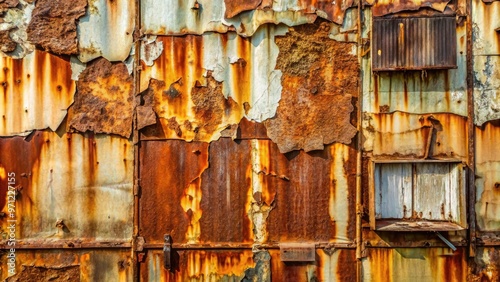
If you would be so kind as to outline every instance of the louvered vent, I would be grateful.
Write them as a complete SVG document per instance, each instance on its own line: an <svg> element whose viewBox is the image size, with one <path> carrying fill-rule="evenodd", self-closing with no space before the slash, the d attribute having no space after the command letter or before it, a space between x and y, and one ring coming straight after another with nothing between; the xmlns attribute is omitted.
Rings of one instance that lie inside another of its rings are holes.
<svg viewBox="0 0 500 282"><path fill-rule="evenodd" d="M374 71L405 70L444 69L457 68L456 61L457 57L456 50L456 21L454 17L416 17L412 18L376 18L373 20L372 53L372 66Z"/></svg>

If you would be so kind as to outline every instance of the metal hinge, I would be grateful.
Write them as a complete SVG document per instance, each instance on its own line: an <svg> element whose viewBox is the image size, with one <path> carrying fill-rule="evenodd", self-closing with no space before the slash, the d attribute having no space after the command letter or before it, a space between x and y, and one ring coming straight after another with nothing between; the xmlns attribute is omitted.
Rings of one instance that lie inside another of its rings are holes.
<svg viewBox="0 0 500 282"><path fill-rule="evenodd" d="M163 249L164 259L164 268L167 270L172 271L173 267L172 266L172 239L170 235L169 234L165 234L164 237L164 245Z"/></svg>

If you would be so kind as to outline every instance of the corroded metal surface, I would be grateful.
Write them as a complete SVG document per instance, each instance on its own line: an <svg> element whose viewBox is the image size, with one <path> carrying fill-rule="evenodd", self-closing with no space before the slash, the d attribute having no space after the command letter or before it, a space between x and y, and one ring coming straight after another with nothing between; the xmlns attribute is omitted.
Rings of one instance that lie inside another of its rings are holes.
<svg viewBox="0 0 500 282"><path fill-rule="evenodd" d="M466 44L466 31L464 25L458 25L457 30L457 69L445 70L437 70L422 72L383 72L372 74L371 69L371 62L368 57L364 57L361 68L363 69L363 112L379 113L399 111L411 113L431 113L440 112L453 113L467 117L467 113L466 56L467 51ZM370 32L370 26L368 26L366 32Z"/></svg>
<svg viewBox="0 0 500 282"><path fill-rule="evenodd" d="M73 281L133 281L132 266L133 262L130 257L130 250L120 250L111 252L107 250L60 250L56 252L52 251L32 251L16 250L16 259L20 262L16 267L16 276L11 277L7 280L7 272L4 266L0 272L0 279L4 281ZM7 256L1 256L0 261L3 265L7 265Z"/></svg>
<svg viewBox="0 0 500 282"><path fill-rule="evenodd" d="M100 58L88 64L86 69L80 74L75 95L75 102L71 107L68 114L68 129L83 132L89 131L99 133L117 134L127 138L132 134L132 119L134 106L133 83L133 79L129 74L125 63L112 63L103 58Z"/></svg>
<svg viewBox="0 0 500 282"><path fill-rule="evenodd" d="M341 43L328 39L330 27L327 22L318 21L313 25L301 26L290 29L287 36L277 38L276 43L280 50L276 68L282 71L282 98L275 117L266 121L265 123L269 137L277 143L282 153L302 149L309 151L323 149L324 145L336 142L349 144L356 133L356 129L351 123L350 115L354 109L351 98L357 96L357 90L359 70L356 54L355 44ZM344 72L336 72L335 68L341 68Z"/></svg>
<svg viewBox="0 0 500 282"><path fill-rule="evenodd" d="M3 1L0 11L0 17L2 24L0 25L0 29L2 32L2 40L0 43L0 51L2 51L2 55L7 55L14 58L22 58L27 54L33 52L35 47L28 41L27 28L30 21L32 12L34 8L34 1L30 0L21 0L17 1Z"/></svg>
<svg viewBox="0 0 500 282"><path fill-rule="evenodd" d="M477 188L476 197L476 215L478 228L483 231L500 231L500 219L499 215L500 201L500 179L498 175L500 168L500 152L496 148L496 141L500 136L500 125L498 121L486 123L483 127L476 127L476 138L477 142L476 151L476 172L477 176L475 183Z"/></svg>
<svg viewBox="0 0 500 282"><path fill-rule="evenodd" d="M157 37L163 46L163 52L154 62L153 67L146 67L141 76L141 89L144 97L144 106L152 106L161 121L163 137L190 140L211 141L219 138L223 130L234 124L238 124L242 117L261 121L274 116L281 96L280 71L274 68L279 49L274 42L275 35L283 35L287 28L268 26L261 29L250 40L231 33L224 34L208 33L202 36L170 37Z"/></svg>
<svg viewBox="0 0 500 282"><path fill-rule="evenodd" d="M460 248L454 252L449 249L441 248L433 248L431 249L417 248L379 249L371 248L367 250L367 257L363 262L363 281L402 281L406 280L415 281L467 281L467 262L465 248Z"/></svg>
<svg viewBox="0 0 500 282"><path fill-rule="evenodd" d="M373 16L381 16L389 14L397 13L403 11L409 11L418 10L424 8L431 8L438 11L443 12L450 0L417 0L419 1L411 0L398 0L394 1L384 0L365 0L368 4L372 5L372 10Z"/></svg>
<svg viewBox="0 0 500 282"><path fill-rule="evenodd" d="M337 1L284 0L276 1L226 1L222 0L210 1L205 0L180 2L171 0L160 3L151 0L141 1L141 19L145 34L163 35L196 34L202 34L209 31L223 33L234 30L239 34L246 36L251 36L257 31L259 27L267 23L272 23L276 24L283 23L289 26L311 23L319 16L337 24L343 23L346 10L353 5L353 0Z"/></svg>
<svg viewBox="0 0 500 282"><path fill-rule="evenodd" d="M423 158L427 155L428 157L465 159L467 155L467 132L466 128L467 122L466 118L452 114L441 114L441 113L421 115L396 112L391 114L370 114L366 113L363 115L364 137L364 147L366 151L373 151L374 156L390 158L392 156L412 158Z"/></svg>
<svg viewBox="0 0 500 282"><path fill-rule="evenodd" d="M27 135L31 130L48 128L56 130L66 115L67 109L72 103L75 90L75 82L71 80L71 69L69 60L40 51L36 51L26 56L23 60L19 60L6 57L0 58L0 79L3 95L0 95L0 119L0 136L19 135Z"/></svg>
<svg viewBox="0 0 500 282"><path fill-rule="evenodd" d="M143 195L141 199L141 231L148 243L161 242L165 230L171 232L175 243L232 243L249 242L316 241L348 242L353 238L354 226L348 223L353 221L354 214L344 212L354 205L353 191L348 188L348 183L353 183L354 167L354 151L343 145L330 146L325 152L315 154L293 153L287 156L279 153L276 145L267 140L241 140L236 142L226 138L211 143L209 148L205 143L185 143L181 141L146 141L141 154L141 161L143 174L141 184ZM307 213L296 212L310 205L316 206L314 210ZM234 171L220 174L226 167L232 167ZM207 161L208 156L218 156ZM178 163L175 167L167 164ZM314 229L309 228L310 224L314 224Z"/></svg>
<svg viewBox="0 0 500 282"><path fill-rule="evenodd" d="M62 55L72 55L77 53L77 30L76 21L85 14L85 9L88 1L82 0L68 2L63 0L39 0L35 2L35 7L32 13L32 18L27 28L28 41L42 48L43 50Z"/></svg>
<svg viewBox="0 0 500 282"><path fill-rule="evenodd" d="M86 15L79 20L78 27L78 57L80 61L87 62L92 60L101 56L110 61L124 61L129 55L131 51L133 42L133 33L135 28L136 4L136 0L115 0L111 1L101 0L88 0L88 6Z"/></svg>
<svg viewBox="0 0 500 282"><path fill-rule="evenodd" d="M133 165L132 144L127 140L116 137L58 133L47 131L37 131L24 140L20 137L0 139L0 162L2 171L15 173L17 196L16 206L18 223L17 239L68 239L93 240L130 239L132 228L132 169ZM1 175L1 184L0 202L2 210L6 211L5 203L6 199L7 179L6 175ZM2 220L2 230L6 233L8 221Z"/></svg>

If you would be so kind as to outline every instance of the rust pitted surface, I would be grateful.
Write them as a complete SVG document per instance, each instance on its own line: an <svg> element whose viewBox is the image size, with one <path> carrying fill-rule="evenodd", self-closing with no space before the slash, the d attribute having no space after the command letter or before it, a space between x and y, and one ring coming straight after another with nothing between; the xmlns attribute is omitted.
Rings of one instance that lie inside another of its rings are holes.
<svg viewBox="0 0 500 282"><path fill-rule="evenodd" d="M430 8L442 12L445 10L446 6L451 0L398 0L394 1L386 0L368 0L367 3L373 5L371 11L372 9L373 16L382 16L399 12L404 11L413 11L418 10L424 8Z"/></svg>
<svg viewBox="0 0 500 282"><path fill-rule="evenodd" d="M100 58L88 64L86 69L80 74L74 103L69 110L68 123L69 128L82 132L91 131L97 133L101 133L116 134L128 138L132 132L133 100L133 79L129 74L125 63L112 63L103 58Z"/></svg>
<svg viewBox="0 0 500 282"><path fill-rule="evenodd" d="M5 31L0 31L0 49L1 51L6 53L14 51L17 45L18 44L14 41L12 39L9 34L10 34L10 30L3 30Z"/></svg>
<svg viewBox="0 0 500 282"><path fill-rule="evenodd" d="M197 82L191 92L191 99L193 103L193 110L197 121L195 127L191 129L195 132L194 140L206 140L217 131L220 130L220 126L223 122L226 116L231 116L233 112L240 112L240 108L236 102L231 97L225 98L222 92L222 83L216 81L209 75L206 82L206 85L202 85ZM187 130L189 130L192 126L187 125Z"/></svg>
<svg viewBox="0 0 500 282"><path fill-rule="evenodd" d="M0 0L0 13L4 12L10 8L14 8L15 7L19 4L19 0Z"/></svg>
<svg viewBox="0 0 500 282"><path fill-rule="evenodd" d="M244 11L252 10L258 7L262 2L262 0L248 0L250 1L244 0L235 1L233 0L224 0L225 8L225 12L224 16L227 18L231 18L235 16Z"/></svg>
<svg viewBox="0 0 500 282"><path fill-rule="evenodd" d="M31 282L66 281L80 281L80 266L71 266L58 268L35 266L23 266L21 271L15 275L10 277L5 280L7 282Z"/></svg>
<svg viewBox="0 0 500 282"><path fill-rule="evenodd" d="M72 55L78 53L77 44L77 27L76 22L81 16L85 15L85 9L87 5L87 1L83 0L66 1L62 0L37 0L32 14L32 18L27 29L28 39L30 42L39 46L46 51L58 54Z"/></svg>
<svg viewBox="0 0 500 282"><path fill-rule="evenodd" d="M201 236L198 231L198 237L204 238L203 222L197 216L201 215L202 220L209 212L204 210L204 206L198 198L202 195L201 200L210 195L200 194L200 184L204 186L205 182L200 176L208 166L208 144L197 142L188 143L180 140L170 140L164 142L152 141L144 142L141 149L140 162L142 197L141 195L140 210L141 221L140 231L148 243L163 243L163 235L170 232L174 243L183 243L188 242L188 231L193 232L196 224L201 224Z"/></svg>
<svg viewBox="0 0 500 282"><path fill-rule="evenodd" d="M489 248L478 248L474 259L474 263L471 263L470 268L470 276L468 281L473 282L493 281L497 281L500 276L500 249L491 247Z"/></svg>
<svg viewBox="0 0 500 282"><path fill-rule="evenodd" d="M184 82L180 79L176 81L167 87L164 81L153 79L150 80L149 87L143 93L144 105L148 107L152 107L153 111L161 118L160 122L164 125L162 135L171 137L197 141L207 141L229 127L237 125L231 121L236 117L241 116L241 107L231 97L225 98L222 89L222 83L215 80L209 73L203 82L196 81L191 89L185 90ZM189 105L191 105L191 109L184 109ZM185 115L189 119L182 119Z"/></svg>
<svg viewBox="0 0 500 282"><path fill-rule="evenodd" d="M273 141L277 143L282 153L302 149L306 151L319 150L323 149L325 144L337 142L349 144L356 133L356 129L350 122L350 116L354 109L352 97L357 95L357 79L359 72L359 66L353 44L336 42L328 38L329 26L327 22L318 21L313 25L309 25L292 28L287 36L277 38L276 42L280 50L276 68L283 72L282 81L283 88L281 100L275 117L264 122L269 136Z"/></svg>

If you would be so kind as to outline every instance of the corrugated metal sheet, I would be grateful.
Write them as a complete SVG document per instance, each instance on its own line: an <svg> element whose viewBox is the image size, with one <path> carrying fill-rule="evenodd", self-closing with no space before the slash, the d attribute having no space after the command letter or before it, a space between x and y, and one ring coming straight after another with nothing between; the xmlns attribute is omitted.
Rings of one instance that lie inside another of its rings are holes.
<svg viewBox="0 0 500 282"><path fill-rule="evenodd" d="M0 139L0 163L3 171L16 173L16 186L18 191L16 212L18 221L17 238L28 242L32 239L43 239L47 243L61 239L76 240L74 244L111 240L130 240L132 233L132 207L133 203L132 188L133 162L132 145L130 141L116 137L58 133L47 131L37 131L26 140L21 137ZM7 178L3 175L1 179L1 210L6 211ZM3 231L7 229L8 221L1 221ZM57 226L60 219L66 227Z"/></svg>
<svg viewBox="0 0 500 282"><path fill-rule="evenodd" d="M133 33L135 28L136 6L136 0L115 0L111 1L101 0L88 0L87 14L79 20L78 27L79 60L85 63L101 56L110 61L124 61L129 55L131 51L133 42ZM157 10L157 4L150 7Z"/></svg>
<svg viewBox="0 0 500 282"><path fill-rule="evenodd" d="M281 96L281 72L274 69L279 50L274 42L275 35L283 35L287 29L281 26L275 27L270 25L261 29L250 40L231 33L224 34L208 33L201 36L190 35L186 37L157 37L163 45L163 51L152 67L148 67L142 72L141 90L149 89L143 95L145 101L144 105L153 107L162 124L163 132L161 137L208 141L218 139L224 129L233 124L238 124L243 116L260 121L274 116Z"/></svg>
<svg viewBox="0 0 500 282"><path fill-rule="evenodd" d="M444 112L467 116L466 73L466 31L464 26L457 26L457 69L445 70L438 70L423 72L381 72L372 76L371 67L371 62L366 56L362 63L363 75L363 112L379 113L399 111L411 113L427 113ZM371 27L368 27L366 32L370 32Z"/></svg>
<svg viewBox="0 0 500 282"><path fill-rule="evenodd" d="M182 34L202 34L209 31L223 33L233 29L239 34L246 36L252 36L261 25L268 23L278 24L282 23L291 26L314 22L317 16L325 18L338 24L343 24L345 10L352 6L353 0L339 1L308 1L298 0L262 1L258 7L254 9L256 5L250 5L232 1L230 5L225 5L224 0L208 1L204 0L194 1L164 1L160 3L151 0L141 1L141 19L145 34L165 35ZM229 16L239 15L228 19L224 17L225 12ZM251 11L244 11L251 8Z"/></svg>
<svg viewBox="0 0 500 282"><path fill-rule="evenodd" d="M354 150L339 144L330 146L325 151L314 154L298 153L288 156L279 153L277 146L268 140L241 140L236 142L226 137L208 145L204 143L186 143L182 141L146 141L141 154L141 178L143 193L141 200L141 231L148 243L163 243L163 233L172 232L173 240L178 243L217 244L252 242L314 241L348 243L354 237L354 213L346 213L354 204L353 186L355 170ZM314 210L300 213L310 205L315 206ZM233 169L221 174L228 166ZM217 156L209 161L207 156ZM178 166L169 166L176 162ZM310 229L312 223L316 228Z"/></svg>
<svg viewBox="0 0 500 282"><path fill-rule="evenodd" d="M8 274L5 267L0 268L0 280L9 282L20 281L56 281L60 280L65 281L108 281L112 282L133 281L132 265L133 265L129 250L116 250L113 252L106 250L71 250L67 249L58 251L48 250L16 250L16 260L23 263L18 263L16 269L16 275L6 280ZM2 255L0 261L3 267L7 265L7 256Z"/></svg>
<svg viewBox="0 0 500 282"><path fill-rule="evenodd" d="M456 22L455 17L411 17L407 18L373 18L372 46L372 62L374 71L393 70L409 70L442 69L456 68Z"/></svg>
<svg viewBox="0 0 500 282"><path fill-rule="evenodd" d="M56 130L67 114L67 109L72 103L75 90L75 82L71 80L71 69L69 60L40 51L36 51L27 55L23 60L19 60L6 57L0 58L0 68L3 70L0 75L4 95L0 95L0 113L2 121L0 125L0 136L19 135L27 135L31 130L48 128Z"/></svg>

